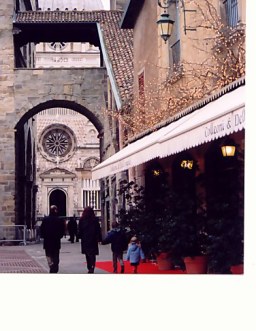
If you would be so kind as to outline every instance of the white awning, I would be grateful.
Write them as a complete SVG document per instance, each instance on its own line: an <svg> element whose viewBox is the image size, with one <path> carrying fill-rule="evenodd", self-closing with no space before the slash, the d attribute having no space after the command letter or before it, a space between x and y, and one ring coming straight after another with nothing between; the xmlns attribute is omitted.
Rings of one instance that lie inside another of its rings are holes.
<svg viewBox="0 0 256 331"><path fill-rule="evenodd" d="M135 166L141 164L150 160L156 157L155 153L153 149L154 146L160 138L164 136L168 129L168 127L164 127L132 143L128 145L115 154L96 166L92 171L92 179L97 179L109 176Z"/></svg>
<svg viewBox="0 0 256 331"><path fill-rule="evenodd" d="M242 86L228 93L209 103L203 107L160 129L132 143L95 167L92 172L92 178L97 179L102 178L141 164L158 157L162 158L169 155L174 154L210 141L225 136L243 129L245 121L245 86Z"/></svg>
<svg viewBox="0 0 256 331"><path fill-rule="evenodd" d="M242 86L212 102L190 114L184 117L186 121L173 123L174 125L170 124L168 133L163 137L158 140L159 157L163 157L177 153L182 151L222 137L229 135L234 132L240 131L244 128L245 118L245 86Z"/></svg>

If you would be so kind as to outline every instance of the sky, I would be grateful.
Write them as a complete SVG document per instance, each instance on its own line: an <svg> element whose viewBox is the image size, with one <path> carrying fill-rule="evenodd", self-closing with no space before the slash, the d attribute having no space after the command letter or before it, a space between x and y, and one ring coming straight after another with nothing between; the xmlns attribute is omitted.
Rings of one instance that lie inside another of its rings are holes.
<svg viewBox="0 0 256 331"><path fill-rule="evenodd" d="M110 5L109 2L111 1L107 0L102 0L103 5L105 9L110 9Z"/></svg>

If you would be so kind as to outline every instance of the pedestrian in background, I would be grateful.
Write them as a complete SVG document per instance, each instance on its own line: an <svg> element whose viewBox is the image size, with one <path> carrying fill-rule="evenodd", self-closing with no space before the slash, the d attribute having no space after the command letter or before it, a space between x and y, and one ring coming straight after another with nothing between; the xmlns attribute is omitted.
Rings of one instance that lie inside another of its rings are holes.
<svg viewBox="0 0 256 331"><path fill-rule="evenodd" d="M89 207L86 207L83 212L81 217L79 221L79 236L81 240L81 254L85 254L87 265L88 273L94 273L95 266L96 262L96 255L99 255L99 250L98 243L101 242L101 230L99 222L95 215L93 208Z"/></svg>
<svg viewBox="0 0 256 331"><path fill-rule="evenodd" d="M51 205L49 216L45 216L40 227L40 236L44 239L43 246L49 267L51 273L57 273L59 270L59 255L61 247L61 238L63 237L65 229L64 228L64 222L58 218L58 210L56 205Z"/></svg>
<svg viewBox="0 0 256 331"><path fill-rule="evenodd" d="M76 237L76 242L80 241L78 239L77 231L78 232L77 222L75 217L76 216L72 217L69 221L67 226L70 237L69 240L73 244Z"/></svg>
<svg viewBox="0 0 256 331"><path fill-rule="evenodd" d="M129 246L127 252L127 260L130 261L130 265L133 266L133 273L137 273L138 271L138 267L140 263L140 261L145 259L145 256L143 251L138 241L137 236L136 238L135 236L131 238Z"/></svg>
<svg viewBox="0 0 256 331"><path fill-rule="evenodd" d="M103 245L112 243L111 244L112 255L113 265L113 273L117 273L118 268L117 267L118 261L119 261L121 268L121 273L124 273L124 268L123 253L127 248L127 240L125 232L119 225L116 221L112 221L112 228L108 233L106 237L102 242Z"/></svg>

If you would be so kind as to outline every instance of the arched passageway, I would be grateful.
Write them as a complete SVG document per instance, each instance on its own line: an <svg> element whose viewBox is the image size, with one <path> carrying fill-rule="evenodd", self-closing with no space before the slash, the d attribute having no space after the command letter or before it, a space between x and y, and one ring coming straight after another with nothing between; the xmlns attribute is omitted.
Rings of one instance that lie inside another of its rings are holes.
<svg viewBox="0 0 256 331"><path fill-rule="evenodd" d="M20 120L15 129L16 141L15 147L16 151L16 184L15 189L16 201L16 224L26 225L32 229L37 219L49 213L49 206L55 203L58 207L60 216L79 216L84 206L86 196L91 192L97 201L98 216L100 216L100 188L99 183L92 182L90 175L91 170L100 160L101 141L100 136L103 126L97 115L81 105L69 101L53 100L49 102L41 104L28 111ZM55 141L53 147L51 134L62 134L63 143L67 149L65 153L54 153L53 148L59 141ZM93 159L94 162L87 162Z"/></svg>

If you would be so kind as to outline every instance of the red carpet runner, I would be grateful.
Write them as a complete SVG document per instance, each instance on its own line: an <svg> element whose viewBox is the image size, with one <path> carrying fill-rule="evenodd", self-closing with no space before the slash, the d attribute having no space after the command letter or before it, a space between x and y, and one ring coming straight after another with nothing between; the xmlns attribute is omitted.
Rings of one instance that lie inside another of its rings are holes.
<svg viewBox="0 0 256 331"><path fill-rule="evenodd" d="M187 273L181 270L159 270L157 264L155 263L149 262L145 262L147 263L141 263L138 267L138 273L141 274L185 274ZM113 273L113 266L112 261L97 261L96 264L96 268L97 268L101 269L110 273ZM133 269L128 261L124 261L125 267L125 274L131 274L133 273ZM120 273L120 265L118 265L118 273Z"/></svg>

